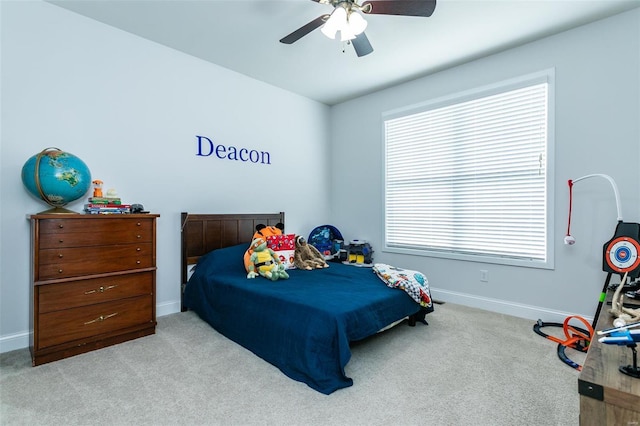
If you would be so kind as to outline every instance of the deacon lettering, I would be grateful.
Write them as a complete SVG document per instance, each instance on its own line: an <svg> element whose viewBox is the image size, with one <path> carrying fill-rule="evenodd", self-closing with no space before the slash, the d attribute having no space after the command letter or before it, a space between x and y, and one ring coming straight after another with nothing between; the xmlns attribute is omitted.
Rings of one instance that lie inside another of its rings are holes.
<svg viewBox="0 0 640 426"><path fill-rule="evenodd" d="M271 164L270 159L270 153L265 151L249 150L245 148L238 149L235 146L215 145L209 137L196 135L197 141L197 151L196 156L208 157L214 154L218 158L246 162L266 164Z"/></svg>

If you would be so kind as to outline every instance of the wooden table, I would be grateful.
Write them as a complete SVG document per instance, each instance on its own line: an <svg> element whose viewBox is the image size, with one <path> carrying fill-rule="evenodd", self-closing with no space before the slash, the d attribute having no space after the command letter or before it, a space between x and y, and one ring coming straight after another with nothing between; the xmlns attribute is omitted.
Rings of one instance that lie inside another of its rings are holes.
<svg viewBox="0 0 640 426"><path fill-rule="evenodd" d="M618 367L632 364L632 350L625 346L602 344L596 339L600 336L595 336L589 347L586 359L578 380L578 388L580 395L580 426L626 425L640 426L640 379L631 377L620 372ZM609 313L610 305L605 305L600 313L595 330L601 330L613 327L612 322L613 318ZM606 300L612 299L610 293Z"/></svg>

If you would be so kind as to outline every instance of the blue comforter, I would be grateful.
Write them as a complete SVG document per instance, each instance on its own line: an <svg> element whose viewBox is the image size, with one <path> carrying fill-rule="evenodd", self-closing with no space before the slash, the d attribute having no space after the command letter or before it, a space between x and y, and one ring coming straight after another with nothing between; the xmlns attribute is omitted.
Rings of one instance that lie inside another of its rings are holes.
<svg viewBox="0 0 640 426"><path fill-rule="evenodd" d="M329 268L309 271L289 269L290 279L273 282L262 277L247 279L243 264L243 256L246 244L213 251L200 258L195 270L186 287L184 298L186 305L219 332L277 367L290 378L303 382L318 391L327 394L352 385L353 381L345 375L344 369L351 356L349 343L369 336L388 325L420 310L420 306L401 290L388 288L370 269L334 263Z"/></svg>

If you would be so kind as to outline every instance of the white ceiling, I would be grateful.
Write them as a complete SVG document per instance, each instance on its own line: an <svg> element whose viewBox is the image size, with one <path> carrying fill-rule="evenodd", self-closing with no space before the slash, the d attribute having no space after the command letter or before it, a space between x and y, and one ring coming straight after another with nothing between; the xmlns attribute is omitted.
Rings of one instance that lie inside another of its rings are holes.
<svg viewBox="0 0 640 426"><path fill-rule="evenodd" d="M329 40L318 29L291 45L279 43L279 39L319 16L334 10L331 6L308 0L241 0L229 1L207 0L47 0L54 4L112 26L268 83L330 105L444 69L468 61L640 6L640 0L439 0L432 16L428 18L370 15L365 16L369 24L366 34L374 49L372 54L358 58L352 48L337 40Z"/></svg>

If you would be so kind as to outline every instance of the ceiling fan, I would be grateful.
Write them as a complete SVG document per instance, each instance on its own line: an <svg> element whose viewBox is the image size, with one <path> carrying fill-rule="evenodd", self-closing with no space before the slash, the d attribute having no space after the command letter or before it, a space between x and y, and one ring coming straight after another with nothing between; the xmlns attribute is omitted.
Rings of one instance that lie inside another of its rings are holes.
<svg viewBox="0 0 640 426"><path fill-rule="evenodd" d="M328 38L335 39L337 32L340 31L342 41L352 44L358 57L364 56L374 51L364 31L368 24L360 13L367 14L392 15L426 17L431 16L436 6L436 0L395 0L365 1L360 4L355 0L311 0L318 3L329 4L335 8L331 14L322 15L282 38L279 42L290 45L321 26L321 30Z"/></svg>

